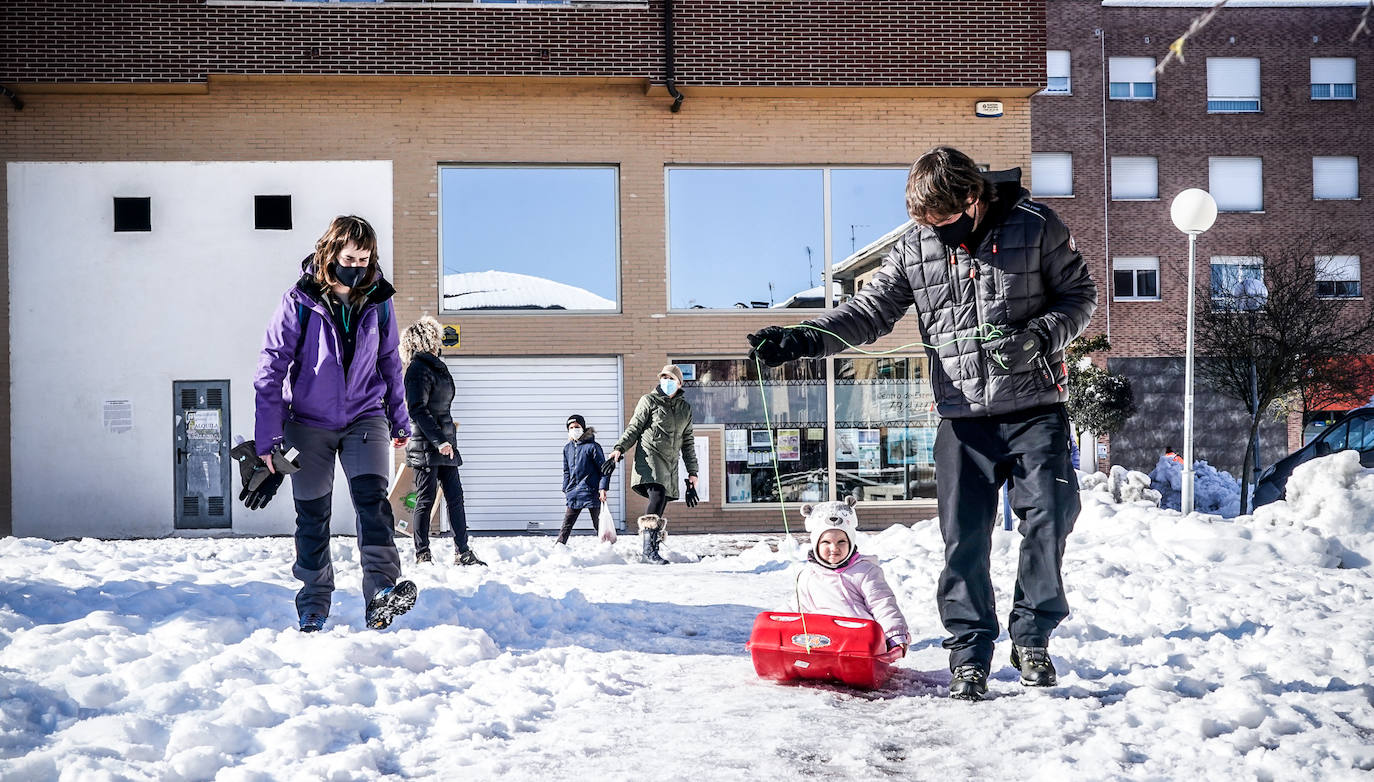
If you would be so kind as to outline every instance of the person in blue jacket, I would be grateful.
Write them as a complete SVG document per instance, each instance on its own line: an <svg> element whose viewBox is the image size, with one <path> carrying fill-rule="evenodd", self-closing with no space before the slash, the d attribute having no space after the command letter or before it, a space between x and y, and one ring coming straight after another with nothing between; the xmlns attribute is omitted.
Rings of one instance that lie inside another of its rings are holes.
<svg viewBox="0 0 1374 782"><path fill-rule="evenodd" d="M605 458L602 448L595 440L595 430L587 428L584 417L574 413L567 419L566 426L569 440L563 448L563 489L567 502L567 508L558 540L559 544L565 544L582 509L587 508L595 527L599 523L601 506L606 500L610 476L601 474Z"/></svg>

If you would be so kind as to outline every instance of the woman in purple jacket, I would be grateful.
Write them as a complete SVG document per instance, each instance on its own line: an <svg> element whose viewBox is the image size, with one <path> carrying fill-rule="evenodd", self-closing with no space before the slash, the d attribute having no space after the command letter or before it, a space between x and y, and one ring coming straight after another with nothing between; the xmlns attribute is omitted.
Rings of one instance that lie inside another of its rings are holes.
<svg viewBox="0 0 1374 782"><path fill-rule="evenodd" d="M391 462L390 447L402 448L408 440L410 424L405 404L396 321L390 300L396 289L381 276L375 230L356 215L337 217L302 263L303 275L284 296L267 329L254 382L256 393L255 447L270 469L272 447L295 447L302 468L291 476L296 513L294 577L304 582L295 599L301 632L321 631L330 612L334 580L329 545L335 459L343 466L355 512L367 626L381 630L414 605L417 590L412 581L400 580L400 559L393 538L393 517L387 493Z"/></svg>

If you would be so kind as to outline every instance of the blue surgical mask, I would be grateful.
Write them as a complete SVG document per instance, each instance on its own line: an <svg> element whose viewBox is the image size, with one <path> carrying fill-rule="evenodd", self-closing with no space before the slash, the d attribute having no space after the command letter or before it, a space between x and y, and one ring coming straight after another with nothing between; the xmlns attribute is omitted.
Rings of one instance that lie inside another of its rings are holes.
<svg viewBox="0 0 1374 782"><path fill-rule="evenodd" d="M668 378L662 378L659 382L659 387L666 395L671 396L675 394L678 390L678 384L676 380Z"/></svg>

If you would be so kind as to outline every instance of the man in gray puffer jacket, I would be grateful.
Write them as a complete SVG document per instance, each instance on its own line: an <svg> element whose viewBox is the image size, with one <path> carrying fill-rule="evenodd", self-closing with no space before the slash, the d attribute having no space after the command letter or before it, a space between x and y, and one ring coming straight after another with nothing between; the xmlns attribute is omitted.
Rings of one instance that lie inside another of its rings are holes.
<svg viewBox="0 0 1374 782"><path fill-rule="evenodd" d="M853 299L795 327L769 327L750 335L751 355L772 366L803 357L823 356L882 338L913 305L931 364L931 382L941 420L935 444L937 492L946 563L938 584L937 597L950 657L951 697L978 701L985 693L998 628L990 570L991 541L1000 484L1010 480L1009 496L1023 535L1009 629L1013 644L1011 659L1026 686L1053 686L1058 680L1047 650L1049 635L1069 613L1061 573L1064 544L1080 510L1066 411L1064 348L1085 329L1096 307L1096 288L1067 228L1050 209L1031 200L1019 181L1019 170L982 174L971 159L953 148L939 146L915 161L908 176L907 210L917 224L901 238L872 279Z"/></svg>

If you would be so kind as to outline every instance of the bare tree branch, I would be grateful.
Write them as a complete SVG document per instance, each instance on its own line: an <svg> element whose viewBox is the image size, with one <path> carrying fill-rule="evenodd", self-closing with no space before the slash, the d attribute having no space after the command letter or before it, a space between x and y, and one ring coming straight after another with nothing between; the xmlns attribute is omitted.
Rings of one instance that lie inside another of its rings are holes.
<svg viewBox="0 0 1374 782"><path fill-rule="evenodd" d="M1156 75L1162 73L1166 65L1176 56L1180 62L1184 63L1183 50L1185 42L1209 23L1212 19L1226 4L1228 0L1219 0L1216 4L1202 15L1193 19L1188 29L1170 44L1167 55L1155 68Z"/></svg>
<svg viewBox="0 0 1374 782"><path fill-rule="evenodd" d="M1365 8L1363 12L1359 23L1349 40L1353 42L1359 37L1361 33L1367 34L1371 33L1370 21L1371 11L1374 11L1374 0L1370 0L1370 2Z"/></svg>

